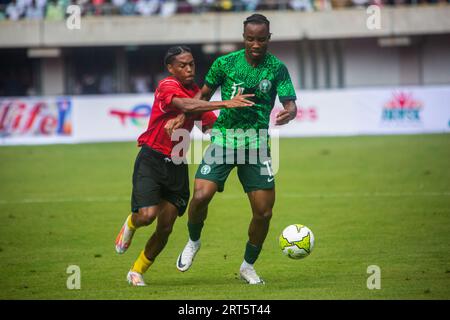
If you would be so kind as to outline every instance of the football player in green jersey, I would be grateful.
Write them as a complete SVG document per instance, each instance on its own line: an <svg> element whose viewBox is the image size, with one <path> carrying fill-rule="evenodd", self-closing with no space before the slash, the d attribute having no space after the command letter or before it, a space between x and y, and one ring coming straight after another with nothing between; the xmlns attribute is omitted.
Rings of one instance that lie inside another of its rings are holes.
<svg viewBox="0 0 450 320"><path fill-rule="evenodd" d="M244 39L245 49L230 53L215 60L205 79L205 84L201 91L202 99L209 100L220 85L222 100L229 100L239 93L253 93L254 106L243 109L223 109L213 127L212 142L205 154L196 174L194 192L188 211L188 219L189 241L177 259L177 268L181 271L187 271L200 247L200 236L208 210L208 205L215 193L223 191L225 182L231 170L236 166L239 179L251 204L252 216L248 231L249 239L246 245L243 263L240 268L240 277L251 284L263 284L263 280L258 276L253 266L259 255L268 231L275 199L275 188L273 172L270 165L270 150L265 162L259 155L255 161L250 155L261 154L249 151L269 149L267 138L271 112L277 95L284 108L276 116L276 125L283 125L296 117L297 109L295 102L297 97L285 64L266 50L271 36L269 22L265 16L255 13L244 21ZM244 161L236 161L237 150L246 151ZM229 163L229 158L234 159L233 163ZM211 155L216 161L210 161Z"/></svg>

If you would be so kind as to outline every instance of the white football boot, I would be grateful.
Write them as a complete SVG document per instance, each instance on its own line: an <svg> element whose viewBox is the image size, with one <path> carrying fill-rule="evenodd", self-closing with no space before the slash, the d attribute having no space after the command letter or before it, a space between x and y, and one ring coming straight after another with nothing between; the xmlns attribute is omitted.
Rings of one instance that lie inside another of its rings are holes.
<svg viewBox="0 0 450 320"><path fill-rule="evenodd" d="M176 265L177 269L183 272L187 271L189 269L193 262L193 260L197 252L199 251L201 244L200 240L194 242L190 238L188 242L182 252L178 257Z"/></svg>
<svg viewBox="0 0 450 320"><path fill-rule="evenodd" d="M116 252L120 254L123 254L128 249L131 244L132 239L135 232L135 230L131 230L128 225L128 217L127 217L116 239L115 244Z"/></svg>
<svg viewBox="0 0 450 320"><path fill-rule="evenodd" d="M253 266L244 261L241 266L240 269L240 275L241 279L245 280L247 283L252 285L259 284L264 284L264 282L257 274Z"/></svg>
<svg viewBox="0 0 450 320"><path fill-rule="evenodd" d="M135 272L134 272L130 270L127 275L127 280L130 285L135 286L146 286L145 281L144 283L143 275L139 273Z"/></svg>

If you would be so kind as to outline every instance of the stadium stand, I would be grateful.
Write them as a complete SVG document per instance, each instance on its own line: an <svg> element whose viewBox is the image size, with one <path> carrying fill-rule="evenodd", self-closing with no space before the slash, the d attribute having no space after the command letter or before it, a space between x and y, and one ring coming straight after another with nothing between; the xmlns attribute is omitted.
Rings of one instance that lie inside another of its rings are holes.
<svg viewBox="0 0 450 320"><path fill-rule="evenodd" d="M37 19L62 20L69 5L80 5L82 16L138 15L147 16L157 15L166 16L177 14L199 14L207 12L235 12L277 10L306 11L317 11L336 10L348 7L362 7L370 5L391 6L436 4L450 3L450 0L285 0L281 1L269 0L188 0L181 1L166 0L48 0L0 0L0 20L5 19L15 20L22 19Z"/></svg>

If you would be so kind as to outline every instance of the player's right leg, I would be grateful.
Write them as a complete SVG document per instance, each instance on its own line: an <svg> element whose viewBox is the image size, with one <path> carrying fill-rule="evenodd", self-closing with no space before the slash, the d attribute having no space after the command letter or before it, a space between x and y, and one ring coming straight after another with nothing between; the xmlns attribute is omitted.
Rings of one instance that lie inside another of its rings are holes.
<svg viewBox="0 0 450 320"><path fill-rule="evenodd" d="M128 216L125 221L117 237L115 242L116 252L122 255L128 249L131 244L132 239L137 228L151 224L157 216L157 206L152 206L150 207L139 208L137 213L133 213Z"/></svg>
<svg viewBox="0 0 450 320"><path fill-rule="evenodd" d="M205 152L205 156L198 168L195 177L194 191L193 196L189 205L188 214L188 223L189 239L182 252L178 257L176 265L178 270L183 272L188 270L192 264L194 258L200 247L200 236L208 211L208 205L216 192L222 192L224 188L224 184L229 174L234 167L234 163L230 164L226 163L226 152L223 152L222 147L217 145L211 144Z"/></svg>
<svg viewBox="0 0 450 320"><path fill-rule="evenodd" d="M129 247L134 234L137 228L151 224L155 219L158 213L157 206L160 202L160 187L159 183L161 171L161 166L164 165L164 161L153 156L149 149L143 147L138 154L135 161L132 181L133 185L132 193L131 206L132 214L128 216L116 238L115 244L116 252L120 254L124 253Z"/></svg>
<svg viewBox="0 0 450 320"><path fill-rule="evenodd" d="M201 245L200 237L204 222L207 216L208 206L209 203L218 189L217 184L211 181L202 179L195 179L194 188L194 193L189 206L188 213L188 223L189 239L183 250L178 257L176 265L178 270L183 272L188 270L192 264L193 260Z"/></svg>

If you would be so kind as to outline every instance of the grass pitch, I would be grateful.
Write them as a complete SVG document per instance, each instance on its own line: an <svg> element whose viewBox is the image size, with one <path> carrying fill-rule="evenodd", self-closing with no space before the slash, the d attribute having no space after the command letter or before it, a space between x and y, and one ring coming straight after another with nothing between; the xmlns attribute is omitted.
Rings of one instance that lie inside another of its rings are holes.
<svg viewBox="0 0 450 320"><path fill-rule="evenodd" d="M427 135L283 139L280 145L280 170L276 178L277 198L270 230L256 268L266 282L266 286L249 286L236 278L243 256L250 214L249 204L234 171L227 182L224 192L213 199L202 237L202 247L191 270L183 274L176 270L175 262L187 239L186 215L177 221L168 245L145 276L148 287L132 288L125 281L126 273L154 229L154 225L138 230L130 250L122 256L114 252L114 240L128 212L133 163L138 150L133 143L122 143L13 147L0 147L0 299L364 299L450 299L450 135ZM278 245L278 235L286 225L300 223L312 228L317 242L311 256L303 260L292 260L282 255ZM68 290L66 270L72 264L81 268L81 290ZM381 268L381 290L367 289L367 267L375 264ZM198 165L190 165L191 182Z"/></svg>

